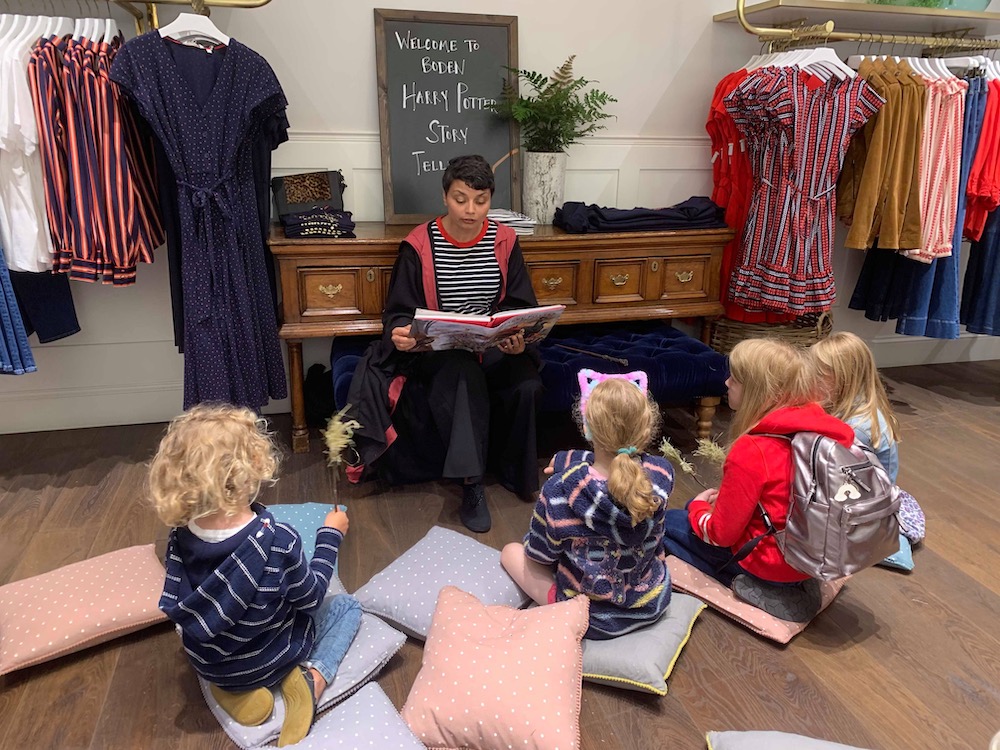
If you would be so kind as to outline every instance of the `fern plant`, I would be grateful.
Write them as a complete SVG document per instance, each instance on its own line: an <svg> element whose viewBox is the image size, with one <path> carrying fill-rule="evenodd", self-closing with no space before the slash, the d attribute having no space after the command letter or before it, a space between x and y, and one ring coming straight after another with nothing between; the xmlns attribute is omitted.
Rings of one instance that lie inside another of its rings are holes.
<svg viewBox="0 0 1000 750"><path fill-rule="evenodd" d="M618 100L605 92L596 88L586 89L593 81L572 75L575 55L571 55L550 77L533 71L508 68L510 72L527 83L532 92L521 96L509 79L504 81L499 100L492 108L501 118L515 120L520 126L523 145L527 151L556 153L561 152L581 138L605 127L601 122L614 116L604 112L604 107Z"/></svg>

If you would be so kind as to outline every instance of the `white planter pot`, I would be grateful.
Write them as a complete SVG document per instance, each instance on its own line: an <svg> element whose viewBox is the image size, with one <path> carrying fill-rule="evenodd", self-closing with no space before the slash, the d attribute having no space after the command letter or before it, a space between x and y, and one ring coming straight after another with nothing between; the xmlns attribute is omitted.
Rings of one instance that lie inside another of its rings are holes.
<svg viewBox="0 0 1000 750"><path fill-rule="evenodd" d="M542 224L552 224L555 210L563 205L567 155L563 153L529 152L523 153L523 171L522 212Z"/></svg>

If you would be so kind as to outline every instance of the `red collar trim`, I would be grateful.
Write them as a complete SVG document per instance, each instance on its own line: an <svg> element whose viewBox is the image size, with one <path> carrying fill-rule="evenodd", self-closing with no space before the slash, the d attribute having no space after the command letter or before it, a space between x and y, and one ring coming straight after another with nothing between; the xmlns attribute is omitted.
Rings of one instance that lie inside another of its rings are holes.
<svg viewBox="0 0 1000 750"><path fill-rule="evenodd" d="M458 248L468 248L473 247L481 241L485 235L487 231L489 223L488 219L483 222L481 231L477 237L471 241L467 242L460 242L450 236L443 226L442 217L438 217L435 221L437 229L439 230L446 241Z"/></svg>

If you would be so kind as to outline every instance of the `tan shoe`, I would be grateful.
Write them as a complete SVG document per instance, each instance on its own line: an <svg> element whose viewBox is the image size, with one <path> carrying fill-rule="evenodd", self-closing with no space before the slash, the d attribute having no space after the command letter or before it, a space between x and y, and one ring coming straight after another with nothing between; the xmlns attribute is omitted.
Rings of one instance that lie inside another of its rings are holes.
<svg viewBox="0 0 1000 750"><path fill-rule="evenodd" d="M270 689L263 687L247 691L229 691L211 683L210 688L211 694L226 713L238 723L245 726L259 726L272 715L274 704L274 696Z"/></svg>
<svg viewBox="0 0 1000 750"><path fill-rule="evenodd" d="M277 745L281 747L298 743L307 736L315 717L316 706L312 676L307 669L296 665L280 683L280 688L284 702L285 714Z"/></svg>

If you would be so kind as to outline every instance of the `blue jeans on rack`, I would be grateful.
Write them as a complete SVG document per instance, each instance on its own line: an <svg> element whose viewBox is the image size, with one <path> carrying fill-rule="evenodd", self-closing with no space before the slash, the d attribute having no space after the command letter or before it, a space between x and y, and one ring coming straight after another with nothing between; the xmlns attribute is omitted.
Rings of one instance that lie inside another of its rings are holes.
<svg viewBox="0 0 1000 750"><path fill-rule="evenodd" d="M310 656L305 665L316 669L323 677L329 685L333 680L360 626L362 611L357 598L347 594L338 594L327 599L313 616L316 628L316 637Z"/></svg>
<svg viewBox="0 0 1000 750"><path fill-rule="evenodd" d="M953 237L953 255L936 259L928 266L918 263L913 271L906 297L906 305L895 330L899 334L925 336L942 339L954 339L959 337L959 269L961 261L962 236L967 202L966 187L979 142L985 113L987 83L984 78L978 76L968 79L969 87L966 96L957 217Z"/></svg>
<svg viewBox="0 0 1000 750"><path fill-rule="evenodd" d="M0 248L0 373L19 375L36 371L35 361L27 339L27 335L10 278L2 248Z"/></svg>

